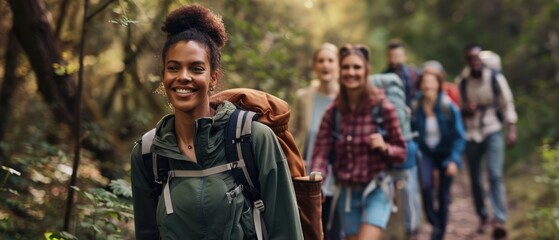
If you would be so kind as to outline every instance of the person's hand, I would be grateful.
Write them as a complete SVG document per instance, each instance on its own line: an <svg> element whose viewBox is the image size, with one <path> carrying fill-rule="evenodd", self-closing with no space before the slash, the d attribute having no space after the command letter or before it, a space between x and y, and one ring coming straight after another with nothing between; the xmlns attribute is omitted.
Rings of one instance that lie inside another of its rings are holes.
<svg viewBox="0 0 559 240"><path fill-rule="evenodd" d="M458 173L458 168L456 163L455 162L451 162L447 165L446 172L446 176L452 176L456 175L457 171Z"/></svg>
<svg viewBox="0 0 559 240"><path fill-rule="evenodd" d="M474 116L477 109L477 105L471 103L464 106L462 106L461 111L463 118L470 118Z"/></svg>
<svg viewBox="0 0 559 240"><path fill-rule="evenodd" d="M509 123L508 130L506 138L506 142L507 146L511 147L515 145L517 138L516 128L514 124L510 124Z"/></svg>
<svg viewBox="0 0 559 240"><path fill-rule="evenodd" d="M377 133L375 133L370 135L369 140L370 148L373 150L379 150L383 152L387 150L387 147L381 134Z"/></svg>

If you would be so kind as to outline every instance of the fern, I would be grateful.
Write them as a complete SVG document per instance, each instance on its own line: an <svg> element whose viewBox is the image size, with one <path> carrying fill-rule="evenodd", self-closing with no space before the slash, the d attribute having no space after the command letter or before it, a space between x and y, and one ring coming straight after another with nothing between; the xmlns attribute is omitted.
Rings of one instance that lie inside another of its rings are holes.
<svg viewBox="0 0 559 240"><path fill-rule="evenodd" d="M125 197L130 198L132 197L132 192L131 187L129 183L122 179L119 179L115 180L111 180L109 187L111 188L112 192L118 195L121 195Z"/></svg>

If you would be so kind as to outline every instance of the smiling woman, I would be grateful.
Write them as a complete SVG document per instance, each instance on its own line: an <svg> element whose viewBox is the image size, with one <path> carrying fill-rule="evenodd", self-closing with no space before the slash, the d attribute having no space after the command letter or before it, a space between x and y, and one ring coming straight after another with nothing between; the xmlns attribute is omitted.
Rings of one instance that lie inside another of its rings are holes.
<svg viewBox="0 0 559 240"><path fill-rule="evenodd" d="M399 123L394 106L386 99L383 93L379 91L367 80L370 70L368 49L362 45L346 45L339 50L340 72L339 77L340 93L332 105L328 107L322 119L313 150L311 171L319 171L328 174L328 164L332 163L332 173L336 178L338 185L336 196L342 196L338 202L331 203L337 208L343 230L348 240L357 239L361 240L380 239L387 224L391 213L391 181L386 171L389 163L402 163L406 155L406 151L404 139L400 130ZM381 113L384 120L381 126L371 115L375 108ZM384 134L378 130L384 127Z"/></svg>
<svg viewBox="0 0 559 240"><path fill-rule="evenodd" d="M230 170L244 167L244 161L228 163L226 159L224 133L230 118L236 108L231 102L210 103L210 95L220 78L221 49L228 38L220 18L204 7L193 5L179 8L168 15L163 28L168 37L162 51L163 69L163 86L174 113L163 117L157 125L151 144L147 141L138 141L132 152L131 175L133 191L136 239L254 239L264 235L271 239L302 239L302 233L295 196L284 154L273 132L268 126L256 121L252 124L252 149L260 182L260 196L266 211L262 215L267 227L264 231L260 230L259 212L254 216L252 202L245 198L242 185L237 184Z"/></svg>
<svg viewBox="0 0 559 240"><path fill-rule="evenodd" d="M338 48L334 45L330 43L324 43L315 52L312 59L312 65L314 72L318 79L312 80L309 87L298 89L296 94L297 96L290 128L297 138L299 149L302 149L303 157L308 170L311 164L311 155L321 119L326 107L333 102L339 91L339 85L337 82L339 71L338 55L337 57ZM325 198L322 205L322 219L323 229L327 229L325 225L328 222L330 205L333 195L333 178L325 180L324 186L322 186L322 194ZM323 233L325 239L339 240L341 236L339 229L337 214L334 214L334 228L329 231Z"/></svg>
<svg viewBox="0 0 559 240"><path fill-rule="evenodd" d="M211 67L204 47L199 43L192 41L181 41L170 47L165 63L163 75L163 84L165 88L167 97L175 109L175 114L181 114L194 115L190 117L206 116L210 115L209 98L208 92L213 89L217 82L217 71L211 71Z"/></svg>

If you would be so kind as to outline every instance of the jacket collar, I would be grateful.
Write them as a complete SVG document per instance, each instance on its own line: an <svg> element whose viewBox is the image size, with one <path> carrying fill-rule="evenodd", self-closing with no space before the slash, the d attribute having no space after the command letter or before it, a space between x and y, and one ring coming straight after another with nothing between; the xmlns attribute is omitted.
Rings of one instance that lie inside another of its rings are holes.
<svg viewBox="0 0 559 240"><path fill-rule="evenodd" d="M175 156L175 158L182 158L178 147L175 129L175 114L170 114L163 117L158 123L156 127L156 133L153 144L167 153ZM196 131L202 128L206 128L209 123L211 128L216 129L225 128L231 114L236 108L231 102L225 101L216 107L215 113L213 116L196 119ZM198 135L195 132L195 137Z"/></svg>

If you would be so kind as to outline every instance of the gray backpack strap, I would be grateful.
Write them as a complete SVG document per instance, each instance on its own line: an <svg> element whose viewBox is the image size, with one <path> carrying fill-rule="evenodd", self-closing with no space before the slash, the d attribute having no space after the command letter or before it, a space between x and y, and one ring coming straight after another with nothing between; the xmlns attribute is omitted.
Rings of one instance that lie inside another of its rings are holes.
<svg viewBox="0 0 559 240"><path fill-rule="evenodd" d="M262 214L265 209L265 205L261 198L260 198L253 201L253 219L255 227L257 238L259 240L268 239L267 232L265 225L263 221ZM235 130L235 138L240 140L242 136L250 136L252 133L252 122L254 117L257 113L250 111L241 111L238 116L237 123ZM251 164L254 165L255 159L251 156L243 153L241 145L241 142L237 142L236 145L237 154L240 164L245 164L245 158L251 157ZM246 179L250 187L254 188L256 187L250 174L248 169L246 167L242 169Z"/></svg>
<svg viewBox="0 0 559 240"><path fill-rule="evenodd" d="M153 128L142 136L142 155L145 154L147 154L151 152L151 148L155 134L156 130L157 129Z"/></svg>
<svg viewBox="0 0 559 240"><path fill-rule="evenodd" d="M177 177L182 178L199 178L214 175L222 172L229 171L236 168L241 168L246 167L237 162L229 163L202 170L170 170L167 177L165 186L163 192L166 211L168 215L174 213L170 192L170 183L172 179ZM241 187L227 193L226 194L230 203L232 198L237 197L241 191L242 193L242 184Z"/></svg>
<svg viewBox="0 0 559 240"><path fill-rule="evenodd" d="M235 130L235 138L240 140L242 136L251 136L252 132L251 133L252 127L252 120L255 115L255 112L247 111L241 111L238 116L237 124ZM240 163L244 165L245 163L245 155L242 150L241 142L237 142L236 145L237 155ZM246 168L243 168L243 172L248 183L252 187L256 187L252 180L251 176Z"/></svg>
<svg viewBox="0 0 559 240"><path fill-rule="evenodd" d="M163 181L161 180L161 176L159 176L159 174L157 160L157 156L155 153L151 153L151 146L152 146L156 131L156 128L153 128L142 136L142 155L147 154L152 154L152 168L154 176L155 182L162 185Z"/></svg>

